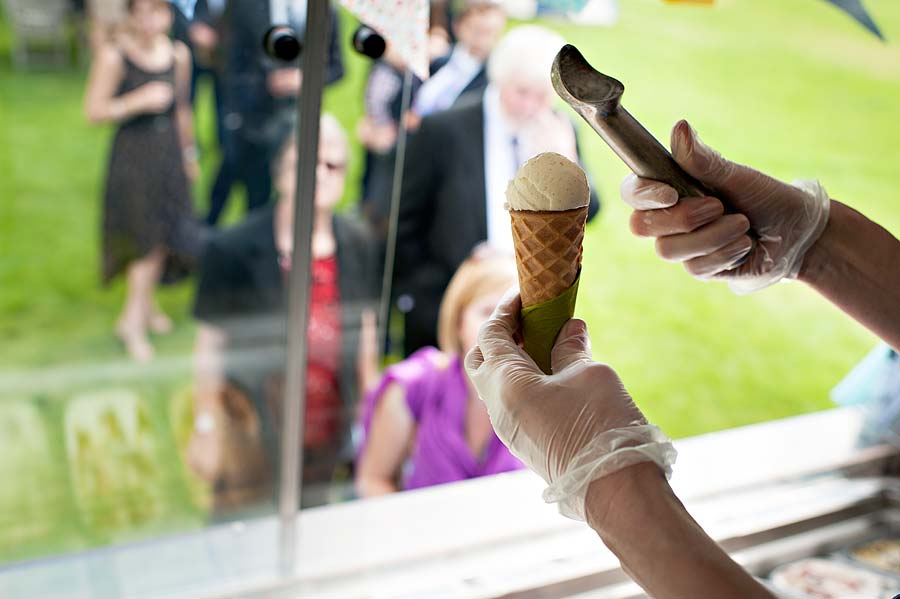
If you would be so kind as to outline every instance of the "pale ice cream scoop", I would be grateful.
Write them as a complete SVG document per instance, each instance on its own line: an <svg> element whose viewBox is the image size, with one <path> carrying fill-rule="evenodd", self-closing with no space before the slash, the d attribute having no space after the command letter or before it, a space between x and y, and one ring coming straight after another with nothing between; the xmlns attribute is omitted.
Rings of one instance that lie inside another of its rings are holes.
<svg viewBox="0 0 900 599"><path fill-rule="evenodd" d="M564 211L589 206L589 187L585 173L578 164L559 154L551 152L547 152L536 155L524 163L519 169L514 179L509 183L506 193L508 210L525 211Z"/></svg>

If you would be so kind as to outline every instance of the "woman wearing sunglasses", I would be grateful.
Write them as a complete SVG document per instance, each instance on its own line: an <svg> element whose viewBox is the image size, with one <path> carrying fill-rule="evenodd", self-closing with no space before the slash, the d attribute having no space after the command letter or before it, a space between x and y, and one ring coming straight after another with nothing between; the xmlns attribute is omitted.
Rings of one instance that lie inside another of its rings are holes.
<svg viewBox="0 0 900 599"><path fill-rule="evenodd" d="M244 222L212 239L203 256L194 313L200 321L196 350L195 429L187 457L195 471L219 490L252 485L267 491L256 467L240 468L241 459L254 455L227 438L232 427L219 425L232 414L258 414L258 434L271 465L277 453L287 334L287 280L291 271L297 164L297 145L292 135L281 151L273 177L279 201L252 214ZM304 505L322 504L331 494L330 484L336 476L350 482L347 467L352 456L349 436L360 380L376 367L367 363L370 352L359 352L363 320L372 328L380 283L380 252L362 223L334 212L344 190L348 153L347 136L335 118L326 114L321 118L312 243L312 265L309 313L306 406L304 421ZM256 410L232 409L235 396L249 398ZM242 439L253 439L253 431L244 430Z"/></svg>

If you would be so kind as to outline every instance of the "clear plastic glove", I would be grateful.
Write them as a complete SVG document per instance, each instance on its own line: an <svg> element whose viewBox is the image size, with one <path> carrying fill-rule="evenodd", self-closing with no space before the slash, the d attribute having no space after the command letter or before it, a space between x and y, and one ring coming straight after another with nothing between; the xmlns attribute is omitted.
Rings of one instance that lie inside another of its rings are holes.
<svg viewBox="0 0 900 599"><path fill-rule="evenodd" d="M785 278L796 278L807 251L821 235L828 221L830 200L823 187L816 181L797 181L789 185L748 167L729 161L703 143L686 121L681 121L673 128L671 139L673 156L683 169L710 188L737 212L725 215L722 203L717 198L679 198L675 189L663 183L630 175L623 182L620 189L623 200L635 210L631 218L631 228L636 235L656 238L657 253L665 260L683 262L687 271L696 278L726 280L734 292L741 294L759 290ZM747 233L751 227L759 235L755 247ZM752 251L745 262L739 263L752 246Z"/></svg>
<svg viewBox="0 0 900 599"><path fill-rule="evenodd" d="M562 515L578 520L585 520L584 502L588 487L592 481L637 463L653 461L669 475L676 453L669 440L658 428L649 424L624 387L617 374L609 366L592 361L588 332L584 321L572 319L562 329L551 354L553 375L545 375L514 339L520 323L521 298L516 294L508 294L479 332L477 345L465 358L467 372L487 408L496 433L513 454L539 474L549 485L543 495L546 502L559 502Z"/></svg>

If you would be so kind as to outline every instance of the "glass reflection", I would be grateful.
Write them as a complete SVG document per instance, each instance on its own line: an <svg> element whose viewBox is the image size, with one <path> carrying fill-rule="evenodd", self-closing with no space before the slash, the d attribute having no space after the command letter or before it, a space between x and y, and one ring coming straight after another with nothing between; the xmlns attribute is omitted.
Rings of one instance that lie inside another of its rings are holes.
<svg viewBox="0 0 900 599"><path fill-rule="evenodd" d="M84 207L101 198L100 210L82 208L85 232L101 222L99 241L82 231L76 264L88 273L69 284L97 307L66 342L29 332L35 349L24 362L37 368L2 387L3 473L21 482L0 492L3 513L34 516L0 521L0 561L145 537L167 531L274 513L283 407L286 330L286 280L290 275L297 164L294 125L303 76L298 63L281 63L265 55L259 42L272 21L286 22L303 33L307 10L303 1L198 0L190 17L164 0L90 0L76 8L86 24L93 59L83 98L86 121L107 127L72 136L88 140L100 174L86 188ZM480 99L489 83L486 60L501 38L506 16L496 3L471 2L449 16L438 10L431 35L435 77L422 87L414 81L409 114L400 114L405 58L392 51L373 64L357 56L351 102L345 88L325 98L347 126L362 116L352 142L335 116L322 116L315 205L306 400L302 505L306 507L477 476L519 467L498 443L462 372L460 360L499 292L515 280L511 260L481 247L476 258L464 260L486 237L475 214L437 211L428 222L423 206L438 205L451 189L442 175L416 187L429 172L422 161L432 152L415 132L445 120L461 134L459 148L443 137L449 167L484 140L484 130L467 128L456 109L481 110ZM401 242L389 341L384 345L375 332L389 218L394 201L399 201ZM339 13L332 7L326 85L341 81L345 73ZM396 173L395 143L407 128L413 136L410 160ZM457 222L452 261L442 259L438 228ZM388 369L403 353L427 337L431 347ZM441 299L446 305L440 351L435 347ZM61 331L76 320L55 307ZM437 395L416 394L415 385L442 387ZM415 414L383 415L390 405L411 411ZM391 194L397 176L404 190L399 199ZM102 287L89 275L99 262ZM365 161L353 161L361 144L368 154ZM427 331L415 339L402 332L407 330ZM446 289L458 265L457 286ZM487 202L482 191L467 200ZM440 413L446 403L456 416Z"/></svg>
<svg viewBox="0 0 900 599"><path fill-rule="evenodd" d="M257 476L261 466L255 459L242 464L223 458L222 452L230 454L235 438L216 424L228 416L226 399L243 401L259 418L253 425L263 449L267 470L278 461L277 439L281 429L286 334L286 278L290 276L297 165L296 141L290 135L280 153L274 175L278 201L257 211L240 224L210 239L201 266L194 312L199 321L197 341L196 430L189 451L189 459L199 473L224 493L246 477ZM334 213L343 192L349 151L347 136L334 116L325 114L321 120L312 246L313 260L307 341L309 345L304 431L303 506L310 506L350 496L351 426L355 413L360 379L372 371L377 358L371 343L361 344L360 336L374 337L374 312L381 283L380 252L367 228L351 216Z"/></svg>
<svg viewBox="0 0 900 599"><path fill-rule="evenodd" d="M498 447L458 362L500 289L512 281L509 259L487 251L481 242L508 248L502 186L521 161L541 149L584 156L610 198L624 168L597 143L576 147L575 129L555 110L536 53L562 42L542 29L507 26L502 8L493 2L433 2L432 78L413 89L410 113L400 110L405 59L393 51L374 64L341 48L354 21L332 8L324 106L338 118L323 117L317 193L316 212L310 331L286 330L285 278L289 277L297 152L291 142L303 71L265 56L259 43L272 20L286 20L302 33L306 2L253 0L199 0L190 20L159 0L46 0L48 23L73 10L94 63L85 97L87 120L107 125L90 129L79 110L86 72L15 71L0 60L4 135L10 135L0 185L0 481L0 563L150 537L274 511L283 407L285 339L303 333L309 345L303 506L312 506L457 480L517 467ZM704 14L649 4L631 6L628 24L588 35L574 25L552 25L635 82L628 93L659 135L678 117L692 113L732 156L785 175L825 173L849 156L867 156L871 166L835 180L837 190L866 181L866 211L889 222L891 136L859 137L850 130L889 131L883 66L895 58L890 47L866 43L814 14L822 7L740 7ZM786 286L743 304L682 279L621 227L623 215L610 208L621 222L589 227L580 314L608 337L601 357L631 370L636 392L677 437L827 407L827 370L835 382L872 342L869 337ZM375 323L389 218L393 201L399 201L398 252L389 323ZM855 49L857 60L823 46L814 57L771 24L803 22L818 36ZM20 65L19 28L8 10L0 21L0 56ZM742 330L773 318L767 297L775 297L779 322L790 323L771 337L746 340ZM721 357L751 354L756 362L737 379ZM756 128L759 90L765 90L773 126ZM411 136L399 181L394 151L406 128ZM798 119L795 100L815 88L828 103L809 102ZM753 22L761 23L762 43L747 46L744 34ZM660 360L648 371L647 356L661 353L693 360ZM810 149L798 164L793 148L799 138ZM392 332L387 343L376 337L377 324ZM6 0L7 6L37 6L29 0ZM693 321L707 326L683 335Z"/></svg>
<svg viewBox="0 0 900 599"><path fill-rule="evenodd" d="M298 63L279 63L264 55L260 41L275 15L268 2L252 0L204 0L174 3L160 0L51 0L40 5L12 0L0 21L1 54L20 51L19 42L35 32L20 23L25 14L47 21L73 16L91 63L89 72L9 72L11 111L24 125L2 122L20 150L9 181L16 248L7 248L6 218L2 219L2 329L11 342L0 358L0 473L7 482L0 491L0 563L201 527L217 520L273 513L278 416L285 331L282 322L249 319L237 326L247 294L240 285L214 285L210 300L209 279L239 280L241 262L219 264L216 252L243 229L276 212L273 197L279 187L278 164L296 170L294 150L275 158L291 131L303 74ZM332 346L324 385L332 387L309 428L328 432L309 441L322 449L315 480L330 483L338 464L350 462L345 401L331 402L344 375ZM328 284L321 303L327 333L343 326L355 299L353 288L334 298L336 285ZM342 132L338 132L340 157L328 156L321 180L331 179L328 214L342 193L348 150ZM337 13L333 8L328 83L340 80L344 72ZM221 343L220 386L213 391L202 366L210 340ZM378 278L380 251L368 251L344 270L357 283L356 265ZM306 3L294 0L281 18L303 32ZM216 317L218 328L191 319L192 304ZM320 277L335 283L337 252L333 249ZM285 308L280 297L257 306L276 318ZM334 238L354 237L360 229L336 224ZM330 340L349 347L359 336L349 331ZM43 49L23 48L25 65ZM226 442L200 442L211 431ZM287 273L273 260L278 285ZM196 4L189 18L178 8ZM358 331L363 317L357 312L352 329ZM18 213L22 206L37 212L27 216ZM322 488L318 504L332 496ZM84 115L77 114L83 88Z"/></svg>

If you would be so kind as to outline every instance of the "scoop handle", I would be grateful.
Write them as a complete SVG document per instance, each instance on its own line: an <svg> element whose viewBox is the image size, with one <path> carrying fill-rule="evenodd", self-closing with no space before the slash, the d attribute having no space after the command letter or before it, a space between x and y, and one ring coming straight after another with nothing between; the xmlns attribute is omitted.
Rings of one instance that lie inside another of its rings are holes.
<svg viewBox="0 0 900 599"><path fill-rule="evenodd" d="M615 112L607 115L599 120L589 121L594 129L633 172L638 176L663 182L675 188L681 197L700 196L710 196L715 195L713 190L691 176L677 163L671 153L624 108L620 106Z"/></svg>
<svg viewBox="0 0 900 599"><path fill-rule="evenodd" d="M590 118L582 114L585 119L600 136L634 173L640 177L656 180L667 184L675 188L680 197L714 196L724 204L726 214L737 212L729 203L717 195L715 191L693 177L680 166L669 151L622 106L618 106L615 111L595 118ZM755 248L758 237L757 233L751 229L748 234L754 243L741 261L736 266L741 265Z"/></svg>

